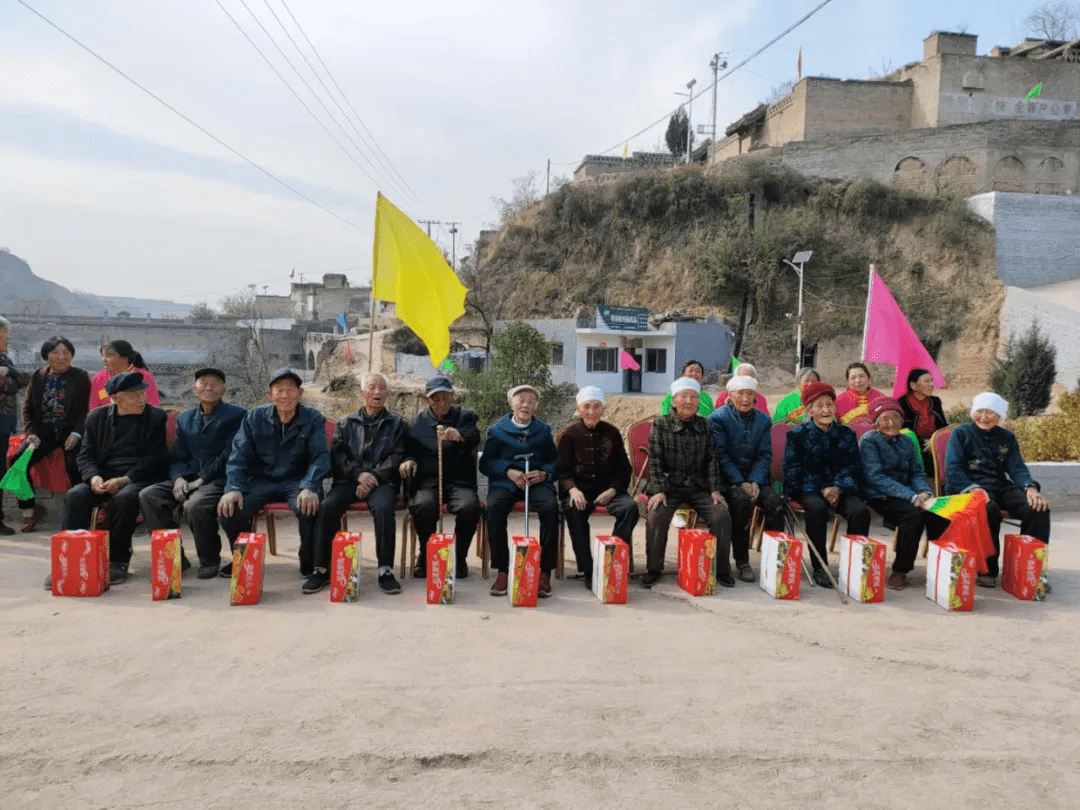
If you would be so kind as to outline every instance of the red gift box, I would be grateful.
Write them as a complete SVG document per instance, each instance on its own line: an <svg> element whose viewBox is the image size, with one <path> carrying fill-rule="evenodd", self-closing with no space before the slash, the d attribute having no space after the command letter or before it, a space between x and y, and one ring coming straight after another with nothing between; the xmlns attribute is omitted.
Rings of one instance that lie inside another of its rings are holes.
<svg viewBox="0 0 1080 810"><path fill-rule="evenodd" d="M859 602L868 603L884 603L888 546L882 542L865 536L853 535L842 535L841 540L839 579L840 590Z"/></svg>
<svg viewBox="0 0 1080 810"><path fill-rule="evenodd" d="M592 540L593 573L592 590L602 604L627 604L628 593L629 548L623 540L615 536L605 535L597 535Z"/></svg>
<svg viewBox="0 0 1080 810"><path fill-rule="evenodd" d="M102 595L109 587L109 536L107 531L70 530L51 535L52 595L57 596L77 596L94 597Z"/></svg>
<svg viewBox="0 0 1080 810"><path fill-rule="evenodd" d="M693 596L714 594L716 585L716 539L708 531L695 529L680 529L678 537L678 585Z"/></svg>
<svg viewBox="0 0 1080 810"><path fill-rule="evenodd" d="M929 542L926 592L928 597L949 611L971 611L973 607L977 561L975 554L966 550L951 542L938 541Z"/></svg>
<svg viewBox="0 0 1080 810"><path fill-rule="evenodd" d="M257 605L262 599L266 535L261 533L241 533L234 545L230 591L230 604L235 606L244 605Z"/></svg>
<svg viewBox="0 0 1080 810"><path fill-rule="evenodd" d="M511 544L510 577L508 592L511 607L535 607L537 603L541 553L539 541L534 537L513 536Z"/></svg>
<svg viewBox="0 0 1080 810"><path fill-rule="evenodd" d="M151 536L151 575L152 597L154 601L180 598L182 570L181 563L181 535L178 529L154 530Z"/></svg>
<svg viewBox="0 0 1080 810"><path fill-rule="evenodd" d="M774 599L795 600L800 599L800 592L803 552L803 542L785 533L765 531L762 536L759 578L759 586Z"/></svg>
<svg viewBox="0 0 1080 810"><path fill-rule="evenodd" d="M455 534L432 534L428 540L426 555L426 581L427 585L426 596L427 604L453 604L454 595L456 568Z"/></svg>
<svg viewBox="0 0 1080 810"><path fill-rule="evenodd" d="M1048 544L1031 536L1007 534L1004 539L1004 548L1002 556L1002 589L1021 600L1043 601L1046 597L1048 558Z"/></svg>
<svg viewBox="0 0 1080 810"><path fill-rule="evenodd" d="M353 533L339 532L333 537L330 576L330 602L357 602L359 595L359 573L361 565L361 553L362 533L358 532Z"/></svg>

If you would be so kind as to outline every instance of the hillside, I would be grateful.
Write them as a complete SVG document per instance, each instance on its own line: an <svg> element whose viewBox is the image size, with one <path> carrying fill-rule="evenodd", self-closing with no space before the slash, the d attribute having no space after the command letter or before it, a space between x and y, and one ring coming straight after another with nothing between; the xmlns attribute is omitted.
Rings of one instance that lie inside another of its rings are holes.
<svg viewBox="0 0 1080 810"><path fill-rule="evenodd" d="M801 250L814 251L806 267L804 335L809 342L861 337L869 266L873 262L924 342L950 366L955 379L979 383L998 343L998 315L1005 292L994 271L993 230L968 212L963 200L919 196L867 180L825 181L747 161L726 172L682 168L662 173L612 175L566 185L513 218L481 245L480 266L506 299L501 317L570 317L602 303L725 317L743 339L740 354L790 367L798 289L797 275L781 261Z"/></svg>

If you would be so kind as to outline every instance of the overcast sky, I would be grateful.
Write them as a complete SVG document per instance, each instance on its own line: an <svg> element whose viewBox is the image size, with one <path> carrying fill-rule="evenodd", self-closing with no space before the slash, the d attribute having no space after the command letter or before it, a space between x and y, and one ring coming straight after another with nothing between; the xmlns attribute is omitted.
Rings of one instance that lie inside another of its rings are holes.
<svg viewBox="0 0 1080 810"><path fill-rule="evenodd" d="M327 272L345 272L355 285L370 279L374 198L379 189L415 219L459 220L458 256L496 216L490 197L511 195L511 180L532 170L570 176L584 154L654 149L663 139L667 117L692 77L700 90L711 84L710 58L719 50L733 67L816 6L820 0L506 1L226 0L25 0L28 4L221 140L338 217L280 186L122 78L14 0L0 0L0 245L27 260L38 276L87 292L212 303L250 283L286 294L291 267L310 281ZM862 79L922 58L922 41L932 30L964 30L979 36L978 53L1020 41L1030 2L931 0L832 0L809 20L717 86L720 130L766 97L772 87L795 77L797 53L802 48L804 74ZM290 15L290 10L337 82L362 123L349 123L290 43L271 11L279 17L313 65L321 67ZM221 6L238 22L343 147L336 145L237 29ZM340 128L312 96L252 17L253 12L340 123ZM706 123L712 100L709 93L693 102L693 122ZM445 225L432 233L449 250L449 232ZM662 117L665 122L634 138L634 134Z"/></svg>

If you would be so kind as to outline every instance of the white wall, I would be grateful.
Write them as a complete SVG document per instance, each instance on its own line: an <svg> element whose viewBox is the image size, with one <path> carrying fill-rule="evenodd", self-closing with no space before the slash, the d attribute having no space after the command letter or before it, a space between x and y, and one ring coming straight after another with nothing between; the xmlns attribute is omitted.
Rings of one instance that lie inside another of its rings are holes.
<svg viewBox="0 0 1080 810"><path fill-rule="evenodd" d="M1005 341L1010 334L1021 335L1030 328L1033 318L1037 321L1041 334L1048 337L1056 348L1057 381L1071 390L1076 387L1080 372L1080 312L1030 291L1015 287L1008 287L1000 318L1001 340ZM998 350L999 355L1004 352L1003 343Z"/></svg>

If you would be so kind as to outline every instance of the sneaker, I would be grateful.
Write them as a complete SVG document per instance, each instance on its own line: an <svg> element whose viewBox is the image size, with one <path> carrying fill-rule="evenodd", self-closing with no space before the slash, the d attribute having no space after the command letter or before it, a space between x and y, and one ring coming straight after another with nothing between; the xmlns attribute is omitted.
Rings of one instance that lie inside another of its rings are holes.
<svg viewBox="0 0 1080 810"><path fill-rule="evenodd" d="M824 569L815 569L813 572L813 582L819 587L831 589L834 587L827 573Z"/></svg>
<svg viewBox="0 0 1080 810"><path fill-rule="evenodd" d="M315 571L304 583L301 590L303 594L315 594L322 590L325 585L329 583L329 573Z"/></svg>
<svg viewBox="0 0 1080 810"><path fill-rule="evenodd" d="M889 576L886 584L889 589L898 590L902 590L906 585L907 574L893 571Z"/></svg>
<svg viewBox="0 0 1080 810"><path fill-rule="evenodd" d="M758 581L755 573L749 563L744 563L737 564L738 579L745 582L752 583Z"/></svg>
<svg viewBox="0 0 1080 810"><path fill-rule="evenodd" d="M400 593L402 589L400 584L391 571L378 576L378 585L383 592L387 594L396 594Z"/></svg>
<svg viewBox="0 0 1080 810"><path fill-rule="evenodd" d="M649 571L643 575L641 581L644 588L651 588L660 580L661 576L660 572Z"/></svg>
<svg viewBox="0 0 1080 810"><path fill-rule="evenodd" d="M197 578L203 580L215 578L217 577L220 569L220 563L213 564L207 565L200 564L197 574Z"/></svg>
<svg viewBox="0 0 1080 810"><path fill-rule="evenodd" d="M219 575L221 578L231 579L232 571L232 563L231 561L220 568Z"/></svg>
<svg viewBox="0 0 1080 810"><path fill-rule="evenodd" d="M455 576L459 579L466 579L469 575L468 565L463 561L459 561L456 563Z"/></svg>
<svg viewBox="0 0 1080 810"><path fill-rule="evenodd" d="M51 591L52 585L52 578L51 573L44 578L44 589Z"/></svg>
<svg viewBox="0 0 1080 810"><path fill-rule="evenodd" d="M550 573L541 572L539 577L538 590L538 597L543 598L551 597L552 592L550 578Z"/></svg>
<svg viewBox="0 0 1080 810"><path fill-rule="evenodd" d="M8 526L0 519L0 535L13 535L16 533L14 528Z"/></svg>
<svg viewBox="0 0 1080 810"><path fill-rule="evenodd" d="M731 573L719 573L716 578L717 583L723 587L728 588L734 588L736 584L736 580Z"/></svg>
<svg viewBox="0 0 1080 810"><path fill-rule="evenodd" d="M507 594L508 584L508 573L499 571L489 593L493 596L503 596Z"/></svg>
<svg viewBox="0 0 1080 810"><path fill-rule="evenodd" d="M979 574L976 578L976 584L981 587L988 588L996 588L996 577L988 574Z"/></svg>
<svg viewBox="0 0 1080 810"><path fill-rule="evenodd" d="M35 505L32 515L25 518L21 527L20 531L24 533L29 533L34 531L37 526L45 517L46 511L44 507L40 505Z"/></svg>
<svg viewBox="0 0 1080 810"><path fill-rule="evenodd" d="M416 579L426 579L426 566L422 561L418 561L412 571L412 577Z"/></svg>
<svg viewBox="0 0 1080 810"><path fill-rule="evenodd" d="M110 584L113 585L123 584L128 579L128 564L120 563L110 564Z"/></svg>

